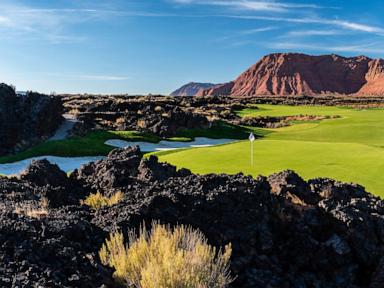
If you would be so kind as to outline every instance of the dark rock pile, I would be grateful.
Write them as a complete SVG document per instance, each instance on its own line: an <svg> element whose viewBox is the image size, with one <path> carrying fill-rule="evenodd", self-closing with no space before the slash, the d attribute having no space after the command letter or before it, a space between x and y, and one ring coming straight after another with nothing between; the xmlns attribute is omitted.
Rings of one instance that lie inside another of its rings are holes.
<svg viewBox="0 0 384 288"><path fill-rule="evenodd" d="M208 116L191 109L183 109L183 107L177 104L181 100L173 99L156 99L156 97L141 97L137 98L131 97L113 97L101 96L94 100L73 97L65 98L68 112L75 113L80 121L74 128L73 134L83 134L89 131L101 129L106 130L136 130L142 132L154 134L161 137L168 137L176 135L178 131L185 129L202 129L207 128L211 125L206 116Z"/></svg>
<svg viewBox="0 0 384 288"><path fill-rule="evenodd" d="M124 232L132 228L138 228L144 221L148 226L153 219L173 225L184 223L200 229L213 245L222 246L231 242L233 249L231 269L237 278L232 287L382 287L384 279L384 202L368 193L359 185L341 183L328 179L317 179L305 181L292 171L286 171L266 177L254 178L242 175L213 175L198 176L185 169L179 170L170 165L158 162L156 157L143 158L138 148L113 150L106 160L86 165L75 171L67 178L54 166L43 161L36 162L18 179L0 178L2 208L0 214L0 287L88 287L113 286L112 271L101 265L97 253L108 232L120 229ZM79 204L81 199L96 191L108 196L118 191L124 192L124 199L114 206L103 208L95 212ZM14 208L29 202L42 208L42 198L47 198L46 214L37 217Z"/></svg>
<svg viewBox="0 0 384 288"><path fill-rule="evenodd" d="M361 108L374 107L384 107L384 98L343 96L297 96L291 97L265 96L237 98L220 96L194 97L131 96L75 95L63 95L62 97L66 111L77 116L80 121L74 127L72 134L83 135L90 131L99 129L118 130L137 130L165 137L174 136L182 129L203 129L216 124L218 120L238 125L246 125L272 128L290 125L290 121L323 120L320 116L303 115L297 119L286 117L268 117L244 118L239 117L236 112L252 104L317 105L350 106Z"/></svg>
<svg viewBox="0 0 384 288"><path fill-rule="evenodd" d="M242 125L254 127L269 128L277 128L284 127L292 125L291 123L295 121L303 121L301 122L310 121L318 121L326 119L336 118L340 117L336 115L332 116L326 116L304 115L298 115L294 116L282 116L276 117L268 116L246 117L241 118L239 117L229 121L233 124L238 125Z"/></svg>
<svg viewBox="0 0 384 288"><path fill-rule="evenodd" d="M0 155L17 152L21 150L32 146L54 133L62 121L62 113L63 109L60 97L53 97L36 93L30 92L25 95L17 95L13 87L0 83Z"/></svg>

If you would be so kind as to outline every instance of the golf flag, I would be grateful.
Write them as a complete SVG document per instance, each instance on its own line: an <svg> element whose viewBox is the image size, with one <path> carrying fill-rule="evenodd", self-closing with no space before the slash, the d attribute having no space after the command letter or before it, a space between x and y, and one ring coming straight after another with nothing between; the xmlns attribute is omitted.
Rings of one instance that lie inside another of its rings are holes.
<svg viewBox="0 0 384 288"><path fill-rule="evenodd" d="M255 137L253 133L250 133L249 138L249 139L251 143L251 156L250 154L251 158L251 165L253 166L254 159L252 158L254 158L253 153L253 142L255 141Z"/></svg>
<svg viewBox="0 0 384 288"><path fill-rule="evenodd" d="M249 138L249 139L251 142L255 141L255 137L253 133L251 131Z"/></svg>

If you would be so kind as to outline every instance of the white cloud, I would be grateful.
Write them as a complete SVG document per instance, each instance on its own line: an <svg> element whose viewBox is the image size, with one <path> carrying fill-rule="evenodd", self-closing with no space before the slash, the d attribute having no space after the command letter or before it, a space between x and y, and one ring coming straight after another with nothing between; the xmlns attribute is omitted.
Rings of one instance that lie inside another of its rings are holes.
<svg viewBox="0 0 384 288"><path fill-rule="evenodd" d="M28 6L11 3L0 3L0 32L3 36L23 38L21 37L24 33L26 38L42 38L52 43L72 42L73 41L78 42L80 38L85 39L82 37L74 36L66 32L66 28L71 25L82 23L94 19L98 19L103 15L100 11L88 9L38 9Z"/></svg>
<svg viewBox="0 0 384 288"><path fill-rule="evenodd" d="M282 37L295 37L314 36L326 36L339 35L345 33L344 31L338 30L317 30L313 29L315 30L296 30L290 31L285 35Z"/></svg>
<svg viewBox="0 0 384 288"><path fill-rule="evenodd" d="M0 24L5 24L10 22L9 18L2 16L0 16Z"/></svg>
<svg viewBox="0 0 384 288"><path fill-rule="evenodd" d="M331 53L338 52L342 52L365 53L382 53L382 43L372 43L361 45L323 45L313 44L294 42L281 42L279 43L274 43L269 45L270 48L277 49L294 49L320 51L333 52Z"/></svg>
<svg viewBox="0 0 384 288"><path fill-rule="evenodd" d="M329 24L334 24L341 27L352 30L367 32L372 33L384 33L384 29L380 27L371 26L363 24L346 21L340 20L329 20Z"/></svg>
<svg viewBox="0 0 384 288"><path fill-rule="evenodd" d="M257 34L270 31L273 30L278 29L278 27L272 26L268 26L266 27L262 27L251 29L241 31L233 32L226 36L216 38L214 41L224 42L228 42L228 40L238 39L236 40L238 41L227 44L227 46L231 47L235 47L244 46L248 44L252 44L253 42L254 41L244 40L238 40L248 36Z"/></svg>
<svg viewBox="0 0 384 288"><path fill-rule="evenodd" d="M237 0L227 0L229 1L221 0L212 1L204 0L171 0L174 2L180 4L196 4L200 5L221 6L225 6L234 8L247 10L254 11L261 11L282 12L286 12L291 9L300 8L306 8L319 9L323 7L313 4L286 3L281 2L269 1L259 1Z"/></svg>
<svg viewBox="0 0 384 288"><path fill-rule="evenodd" d="M4 0L0 0L0 33L2 36L15 37L18 39L44 39L51 43L58 44L65 42L82 42L86 40L86 36L77 36L70 27L91 22L109 21L115 17L178 17L179 15L173 14L157 13L142 11L135 11L115 10L107 8L95 9L66 9L68 8L56 9L38 8L31 6L19 4L15 1Z"/></svg>
<svg viewBox="0 0 384 288"><path fill-rule="evenodd" d="M79 78L87 80L104 81L124 81L129 79L129 77L124 76L106 75L80 75Z"/></svg>
<svg viewBox="0 0 384 288"><path fill-rule="evenodd" d="M252 29L241 31L240 34L245 35L250 35L258 33L265 32L277 29L278 28L271 26L267 26L269 27L264 27Z"/></svg>
<svg viewBox="0 0 384 288"><path fill-rule="evenodd" d="M279 22L284 22L304 24L313 24L330 25L339 27L344 29L363 32L372 33L382 35L384 35L384 28L353 22L341 20L337 20L322 18L303 18L281 17L259 16L235 15L220 15L223 17L251 20L259 20Z"/></svg>

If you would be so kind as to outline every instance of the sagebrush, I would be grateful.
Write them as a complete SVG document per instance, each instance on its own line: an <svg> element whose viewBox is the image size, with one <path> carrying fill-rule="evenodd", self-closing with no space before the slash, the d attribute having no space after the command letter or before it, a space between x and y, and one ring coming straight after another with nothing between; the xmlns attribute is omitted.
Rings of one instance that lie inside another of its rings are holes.
<svg viewBox="0 0 384 288"><path fill-rule="evenodd" d="M98 191L97 193L93 194L91 194L84 200L82 202L83 205L86 205L94 209L100 209L101 207L114 205L120 202L123 198L124 195L121 191L117 192L109 197L103 195Z"/></svg>
<svg viewBox="0 0 384 288"><path fill-rule="evenodd" d="M176 288L220 288L227 287L233 280L230 275L229 262L232 251L230 244L225 247L224 252L209 245L204 235L199 231L183 225L172 229L168 226L153 223L150 233L142 227L138 236L132 230L129 234L128 240L126 244L122 232L112 233L99 252L102 263L115 269L114 278L128 287L147 288L158 288L163 287Z"/></svg>

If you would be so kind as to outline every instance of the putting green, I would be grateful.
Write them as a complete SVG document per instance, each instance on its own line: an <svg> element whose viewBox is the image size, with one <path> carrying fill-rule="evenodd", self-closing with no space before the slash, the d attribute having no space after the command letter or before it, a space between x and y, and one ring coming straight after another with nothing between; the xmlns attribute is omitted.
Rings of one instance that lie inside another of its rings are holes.
<svg viewBox="0 0 384 288"><path fill-rule="evenodd" d="M179 167L186 167L199 174L212 173L227 173L232 174L240 172L255 175L266 175L286 169L293 169L306 179L318 177L328 177L347 182L355 182L365 186L367 190L377 195L384 196L384 127L384 110L377 109L359 110L337 107L303 106L286 106L258 105L259 109L251 108L239 111L239 115L248 117L257 116L327 115L337 115L341 118L297 124L292 126L275 129L255 129L256 134L261 133L264 137L254 142L254 166L252 167L250 161L250 143L246 140L231 144L213 147L192 149L162 153L158 153L160 160L171 163Z"/></svg>

